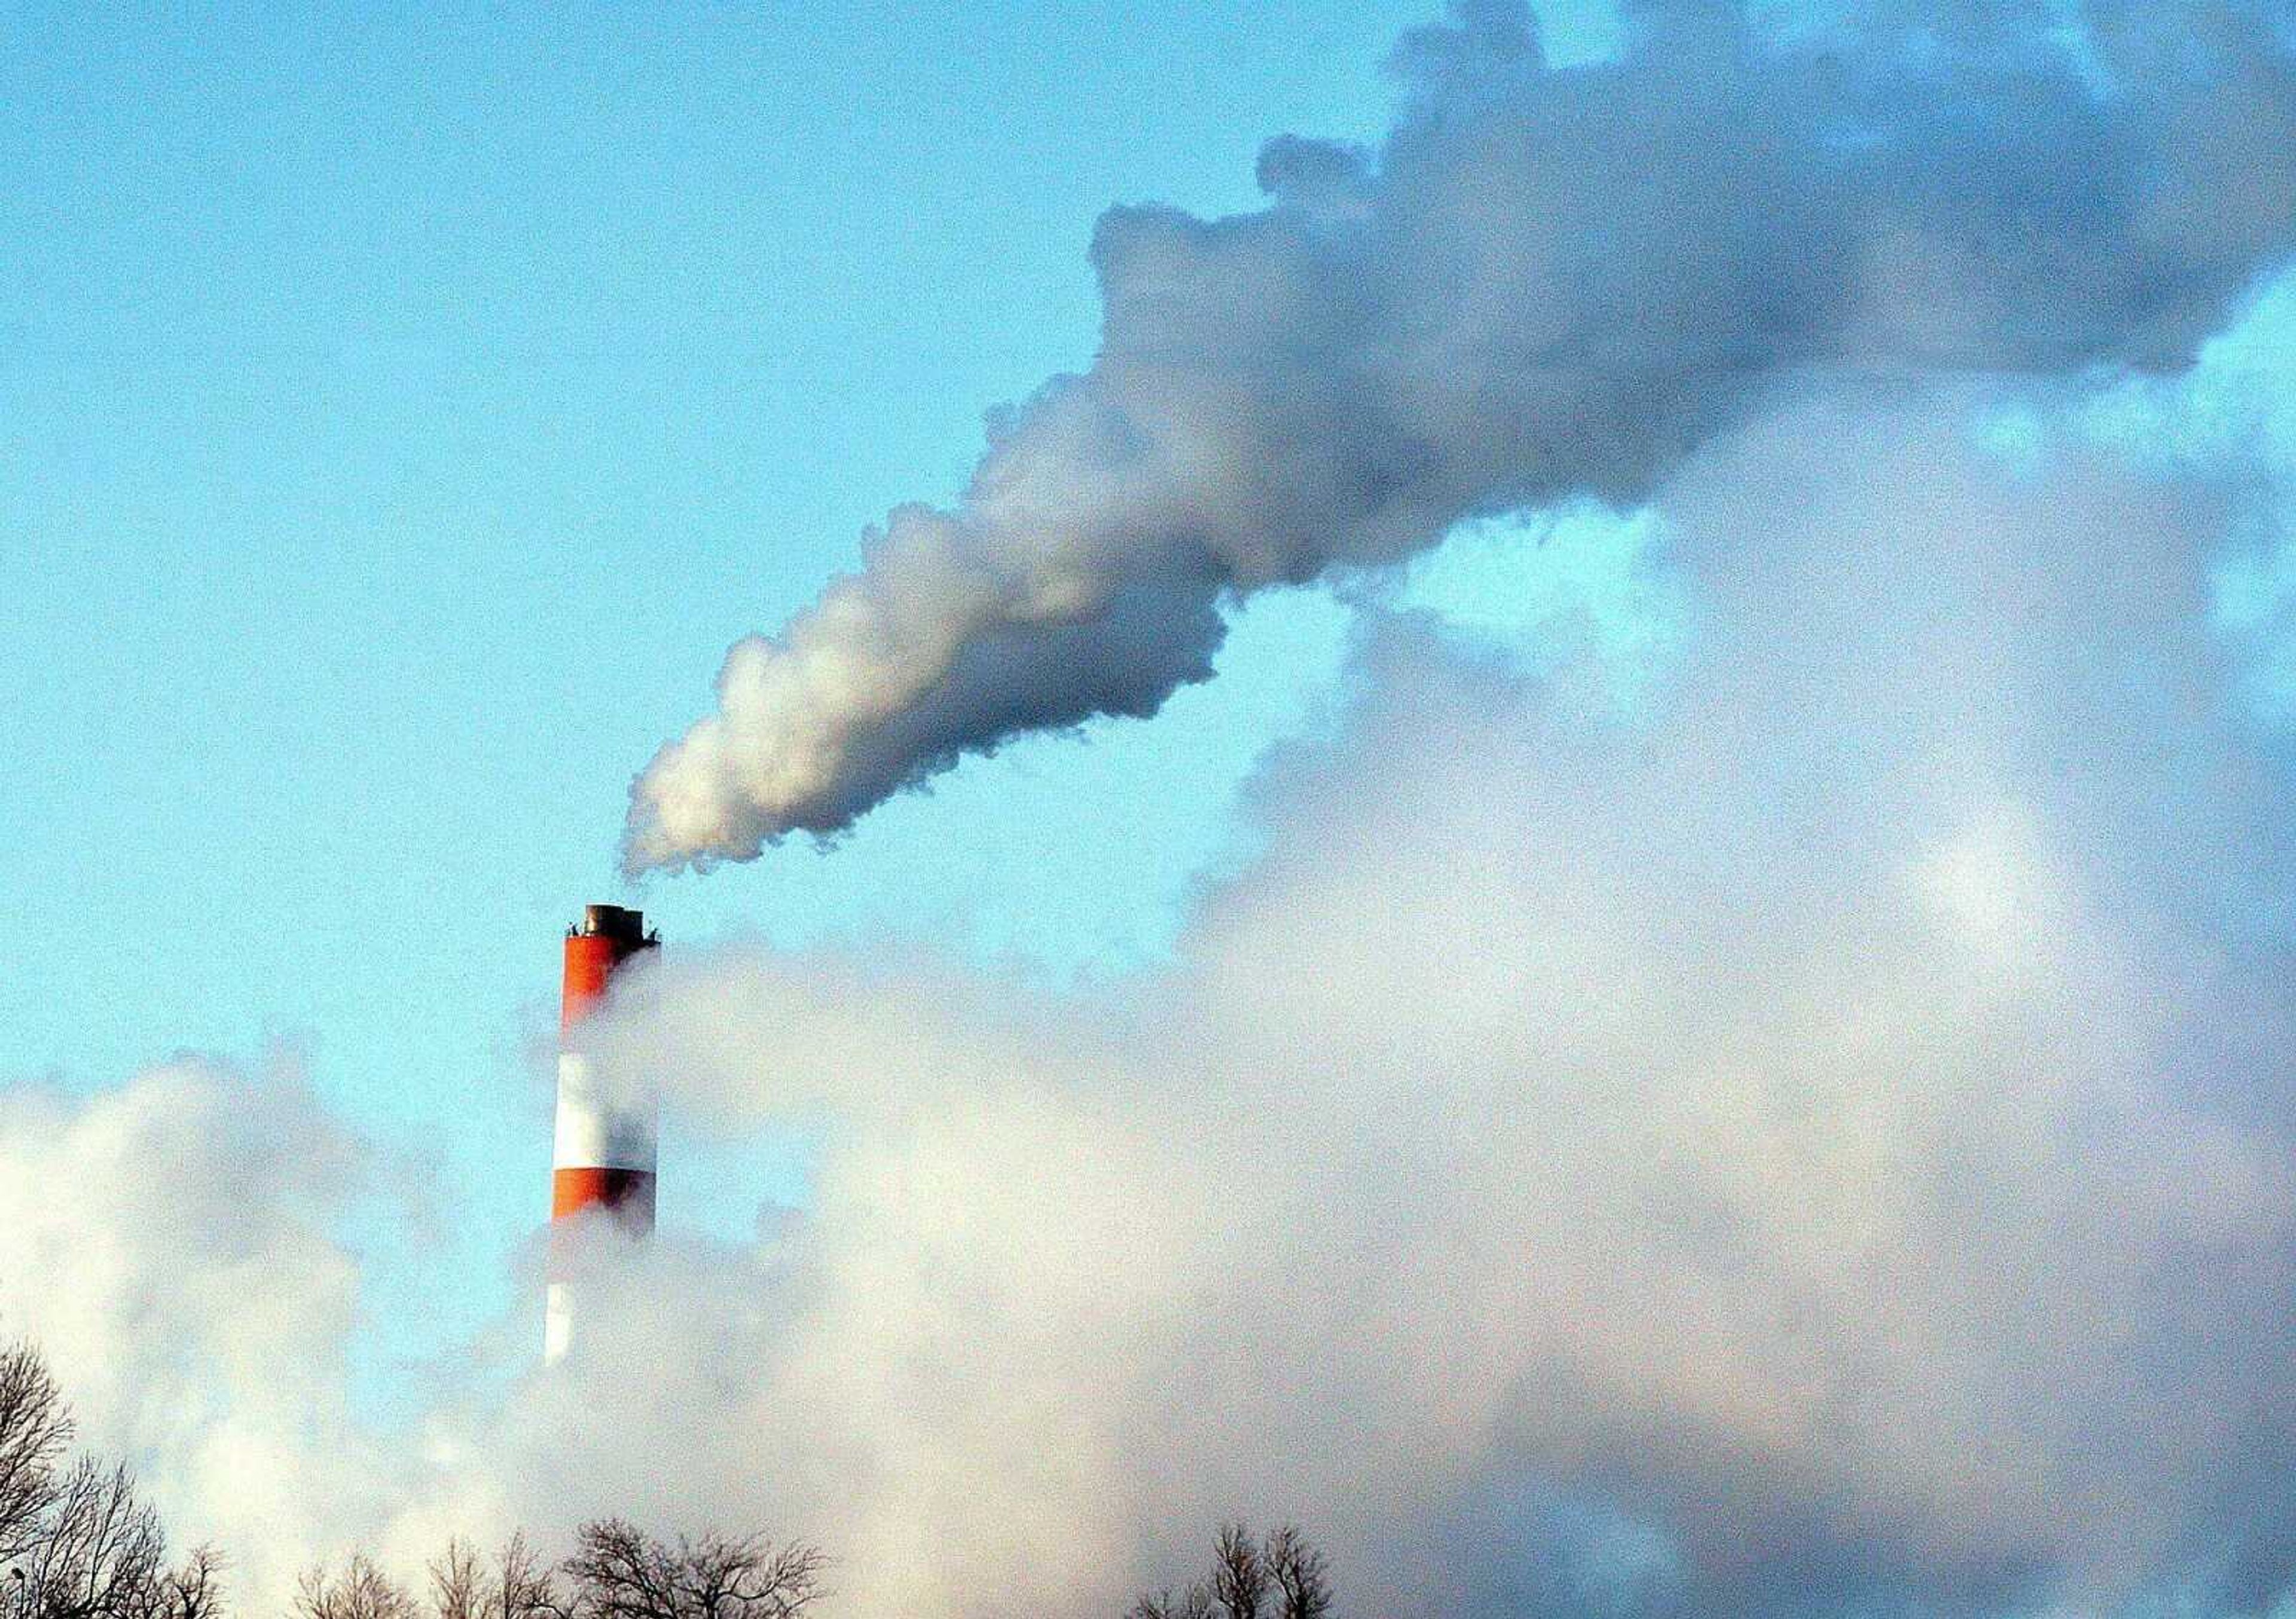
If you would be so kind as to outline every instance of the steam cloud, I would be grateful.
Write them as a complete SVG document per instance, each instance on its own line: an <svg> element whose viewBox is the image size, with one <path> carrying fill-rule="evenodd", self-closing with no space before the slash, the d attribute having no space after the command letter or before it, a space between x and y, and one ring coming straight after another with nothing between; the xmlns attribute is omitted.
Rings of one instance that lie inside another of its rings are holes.
<svg viewBox="0 0 2296 1619"><path fill-rule="evenodd" d="M1338 736L1285 758L1259 798L1271 852L1211 898L1172 966L1109 996L1022 994L950 966L681 953L594 1030L598 1058L740 1130L821 1122L819 1172L804 1213L723 1247L663 1234L602 1269L587 1350L534 1372L532 1299L506 1325L496 1374L458 1379L390 1443L263 1399L197 1398L258 1353L283 1388L323 1387L340 1356L340 1211L214 1076L163 1074L77 1113L59 1102L0 1113L0 1270L13 1310L47 1330L102 1313L145 1394L100 1402L193 1482L173 1497L186 1535L222 1524L249 1577L362 1538L411 1571L450 1533L548 1532L591 1512L666 1524L767 1522L840 1556L837 1612L1090 1619L1183 1575L1210 1526L1234 1512L1300 1517L1331 1548L1353 1614L1678 1619L1846 1613L2253 1615L2296 1584L2296 968L2285 742L2252 723L2246 664L2211 624L2211 571L2264 509L2261 485L2137 471L2077 439L2054 435L2013 465L1972 446L1985 388L1927 388L1888 408L1808 406L1717 439L1660 499L1662 555L1700 627L1631 725L1589 722L1601 671L1569 656L1536 680L1464 655L1411 616L1367 619L1363 699ZM221 1308L170 1316L154 1335L144 1288L219 1302L242 1265L278 1256L307 1284L298 1325ZM160 1152L179 1180L233 1187L187 1217L126 1219ZM86 1296L39 1248L119 1251ZM77 1327L67 1369L103 1387L110 1342ZM241 1456L257 1478L326 1487L256 1495L199 1459Z"/></svg>
<svg viewBox="0 0 2296 1619"><path fill-rule="evenodd" d="M331 1534L373 1521L407 1483L363 1464L374 1450L350 1417L344 1352L358 1307L358 1263L340 1245L337 1225L360 1202L365 1153L291 1072L242 1075L214 1062L186 1058L158 1067L111 1092L76 1097L46 1084L12 1085L0 1104L0 1327L32 1337L62 1376L87 1443L132 1459L170 1526L226 1545L242 1597L283 1600L300 1562L331 1547Z"/></svg>
<svg viewBox="0 0 2296 1619"><path fill-rule="evenodd" d="M1585 648L1529 679L1406 615L1365 614L1359 700L1341 733L1277 759L1254 797L1268 853L1205 900L1166 966L1104 994L1039 995L953 965L681 951L588 1030L599 1060L730 1131L816 1121L824 1145L809 1205L728 1246L662 1232L642 1255L603 1252L585 1349L541 1374L530 1297L401 1431L360 1424L340 1393L356 1295L341 1238L355 1149L295 1086L177 1064L95 1099L27 1086L0 1099L0 1303L50 1347L98 1442L135 1455L183 1537L219 1534L251 1593L357 1539L410 1572L446 1538L605 1512L816 1535L840 1557L838 1613L1089 1619L1187 1571L1221 1516L1299 1517L1332 1548L1349 1613L1434 1616L2266 1613L2296 1591L2296 974L2289 736L2257 723L2258 680L2288 678L2295 442L2200 445L2170 386L2149 405L2184 462L2148 467L2085 431L2062 382L1958 374L1962 368L2175 365L2290 226L2285 18L2207 6L2100 20L2089 54L2029 41L2054 8L1897 8L1824 53L1703 8L1645 9L1627 62L1551 73L1506 12L1407 41L1411 107L1380 163L1295 142L1270 149L1271 210L1219 224L1126 213L1103 231L1110 354L1012 423L960 512L898 516L873 563L781 642L736 655L783 695L740 699L662 768L701 782L679 859L729 858L783 828L830 828L955 749L1165 690L1210 651L1223 592L1402 554L1456 516L1581 490L1650 501L1663 572L1692 618L1679 662L1624 724ZM770 743L774 769L811 760L769 813L732 762ZM1970 431L2008 399L2039 423L2011 457ZM2267 588L2227 613L2227 555Z"/></svg>
<svg viewBox="0 0 2296 1619"><path fill-rule="evenodd" d="M1210 670L1226 604L1271 585L1391 563L1431 545L1460 520L1580 495L1636 502L1701 443L1787 395L1838 382L1974 368L2069 374L2100 366L2179 366L2296 230L2296 92L2283 10L2218 0L2093 8L2079 29L2043 1L1849 6L1856 21L1799 27L1693 0L1633 5L1621 60L1551 67L1521 5L1464 0L1451 24L1407 35L1394 54L1402 115L1378 152L1286 136L1267 144L1259 164L1266 210L1209 221L1159 206L1111 210L1092 248L1106 311L1099 356L991 423L989 448L955 506L902 505L866 538L866 563L776 634L736 643L719 674L718 711L660 752L635 784L623 859L631 872L748 859L791 832L832 834L890 795L1014 735L1107 715L1143 716Z"/></svg>
<svg viewBox="0 0 2296 1619"><path fill-rule="evenodd" d="M2259 1613L2291 1585L2296 1357L2281 1303L2296 1286L2289 958L2272 923L2296 888L2296 847L2277 745L2247 723L2235 663L2210 628L2210 560L2254 514L2242 489L2143 476L2062 440L2020 472L1968 446L1975 391L1953 386L1888 408L1808 406L1717 440L1660 497L1668 569L1700 615L1693 651L1636 724L1589 723L1601 683L1574 662L1532 687L1445 652L1409 620L1375 629L1363 653L1372 694L1344 739L1277 768L1267 857L1199 918L1175 971L1115 1004L1005 1007L990 986L739 958L666 976L623 1031L623 1059L680 1076L689 1104L835 1122L813 1222L791 1245L793 1348L748 1410L784 1454L888 1459L775 1493L786 1514L829 1496L875 1610L1114 1613L1131 1582L1174 1578L1209 1522L1252 1507L1327 1527L1359 1611L1436 1615L2124 1612L2177 1590L2201 1613Z"/></svg>

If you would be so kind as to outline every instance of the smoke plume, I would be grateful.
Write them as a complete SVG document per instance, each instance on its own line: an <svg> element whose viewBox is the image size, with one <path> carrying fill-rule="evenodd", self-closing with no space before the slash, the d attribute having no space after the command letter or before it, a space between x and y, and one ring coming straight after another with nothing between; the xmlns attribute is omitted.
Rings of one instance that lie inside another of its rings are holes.
<svg viewBox="0 0 2296 1619"><path fill-rule="evenodd" d="M1462 516L1582 493L1640 503L1682 633L1624 719L1599 653L1552 625L1535 675L1417 614L1363 604L1344 720L1270 760L1250 797L1265 853L1203 898L1166 964L1111 986L1051 992L947 960L689 949L648 970L581 1033L603 1072L659 1086L684 1124L745 1136L805 1126L819 1148L804 1210L762 1209L754 1241L600 1245L578 1352L539 1369L538 1252L524 1300L398 1426L361 1422L341 1393L355 1322L355 1147L296 1085L179 1063L95 1098L28 1085L0 1099L0 1306L47 1344L96 1442L136 1459L182 1539L219 1536L251 1593L356 1541L410 1574L453 1533L556 1534L592 1513L815 1536L837 1557L835 1613L1091 1619L1191 1572L1221 1518L1299 1519L1329 1546L1348 1614L1451 1618L2277 1613L2296 1591L2296 908L2289 707L2296 585L2287 527L2296 458L2284 376L2216 366L2202 339L2291 228L2286 18L2226 5L2104 9L2076 37L2052 6L1863 6L1858 24L1787 36L1715 6L1640 7L1622 62L1550 70L1515 13L1480 11L1405 42L1406 114L1377 158L1294 141L1269 148L1267 210L1218 223L1126 211L1103 227L1107 352L1006 423L964 504L895 516L869 565L777 641L737 649L719 714L644 783L631 854L641 865L738 857L790 828L831 831L935 763L1021 727L1150 708L1210 654L1224 601L1267 582L1396 559ZM2091 375L2183 364L2193 374L2113 390L2161 458L2089 413Z"/></svg>
<svg viewBox="0 0 2296 1619"><path fill-rule="evenodd" d="M865 562L776 634L737 642L718 675L717 711L662 749L636 783L623 857L631 872L749 859L791 831L832 835L890 794L1015 735L1110 715L1151 715L1178 686L1209 678L1226 604L1268 586L1388 563L1430 546L1461 520L1580 496L1637 502L1700 444L1792 394L1927 373L2179 366L2296 231L2296 80L2281 13L2226 0L2095 9L2081 28L2040 0L1848 7L1855 21L1793 25L1727 4L1636 4L1620 59L1552 67L1520 4L1462 0L1450 24L1409 34L1393 53L1402 111L1377 152L1283 136L1261 152L1262 210L1206 221L1163 206L1111 210L1092 247L1105 310L1096 359L991 421L988 452L954 506L902 505L865 537Z"/></svg>
<svg viewBox="0 0 2296 1619"><path fill-rule="evenodd" d="M1349 1612L1458 1619L1876 1614L2259 1614L2296 1585L2296 1356L2284 1305L2296 1284L2296 980L2285 923L2296 868L2284 740L2251 721L2248 665L2213 623L2214 571L2272 512L2263 483L2199 470L2148 473L2055 426L2006 462L1969 431L1989 388L1930 387L1886 408L1812 404L1718 437L1668 481L1656 558L1693 616L1676 668L1620 723L1605 674L1565 644L1529 678L1411 615L1367 614L1346 726L1275 760L1255 795L1268 853L1205 900L1168 966L1105 991L1040 994L956 964L682 950L586 1028L602 1065L661 1081L686 1119L742 1133L805 1122L822 1143L808 1205L728 1245L664 1230L644 1253L600 1251L585 1348L538 1372L534 1294L405 1431L370 1434L336 1416L346 1300L332 1174L275 1142L338 1140L287 1095L168 1071L104 1101L0 1109L6 1299L165 1486L179 1535L220 1533L250 1583L357 1540L412 1574L446 1539L617 1511L660 1526L763 1524L833 1550L838 1613L1092 1619L1193 1569L1212 1524L1233 1514L1307 1522L1330 1547ZM231 1191L148 1213L151 1184ZM94 1286L45 1255L86 1254Z"/></svg>
<svg viewBox="0 0 2296 1619"><path fill-rule="evenodd" d="M855 1547L866 1611L1114 1613L1132 1586L1179 1574L1208 1524L1232 1512L1293 1514L1330 1533L1357 1611L1435 1615L2128 1611L2176 1590L2202 1612L2258 1612L2292 1581L2296 1202L2287 1061L2296 1011L2282 935L2296 851L2276 746L2247 721L2235 667L2210 627L2210 561L2254 514L2241 487L2144 476L2059 439L2019 468L1970 447L1976 393L1954 387L1886 408L1809 405L1719 439L1669 481L1662 562L1697 612L1691 650L1635 724L1603 720L1603 682L1570 662L1533 684L1449 651L1409 618L1374 629L1362 653L1369 694L1341 742L1303 749L1270 778L1268 856L1207 906L1171 972L1110 1002L1022 1003L966 978L740 957L666 974L617 1038L721 1114L831 1120L817 1204L789 1245L791 1321L744 1418L776 1456L842 1459L767 1494L783 1516L817 1509Z"/></svg>

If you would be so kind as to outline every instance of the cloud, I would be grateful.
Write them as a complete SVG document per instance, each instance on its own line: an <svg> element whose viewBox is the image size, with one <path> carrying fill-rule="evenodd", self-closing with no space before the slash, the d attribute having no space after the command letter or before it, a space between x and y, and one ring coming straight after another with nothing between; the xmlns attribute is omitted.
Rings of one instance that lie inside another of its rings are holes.
<svg viewBox="0 0 2296 1619"><path fill-rule="evenodd" d="M1799 395L1966 369L2072 374L2181 366L2288 244L2296 222L2296 79L2278 12L2239 4L2101 9L2079 29L2041 4L1865 6L1825 27L1754 20L1726 4L1635 6L1620 58L1550 67L1520 6L1473 4L1398 45L1399 120L1376 152L1283 136L1261 152L1265 210L1208 221L1161 206L1112 209L1095 234L1105 323L1095 363L992 420L987 453L954 506L902 505L867 538L865 563L778 632L737 642L718 675L717 711L660 751L635 785L623 857L632 872L749 859L792 831L832 836L886 797L1018 734L1155 711L1177 686L1210 678L1225 604L1269 586L1387 565L1433 545L1461 521L1587 497L1632 505L1713 436Z"/></svg>

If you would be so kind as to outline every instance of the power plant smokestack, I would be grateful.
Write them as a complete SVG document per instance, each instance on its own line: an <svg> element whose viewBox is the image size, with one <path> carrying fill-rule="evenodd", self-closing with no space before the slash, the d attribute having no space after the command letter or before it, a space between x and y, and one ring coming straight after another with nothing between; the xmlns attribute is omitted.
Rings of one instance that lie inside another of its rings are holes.
<svg viewBox="0 0 2296 1619"><path fill-rule="evenodd" d="M577 1314L576 1285L566 1273L566 1223L595 1210L628 1234L641 1237L653 1227L656 1204L656 1122L653 1103L603 1085L586 1054L568 1048L566 1038L603 998L613 975L637 954L659 947L659 936L646 933L641 911L593 903L564 941L562 1022L552 1197L554 1239L545 1312L545 1361L560 1360L571 1344Z"/></svg>

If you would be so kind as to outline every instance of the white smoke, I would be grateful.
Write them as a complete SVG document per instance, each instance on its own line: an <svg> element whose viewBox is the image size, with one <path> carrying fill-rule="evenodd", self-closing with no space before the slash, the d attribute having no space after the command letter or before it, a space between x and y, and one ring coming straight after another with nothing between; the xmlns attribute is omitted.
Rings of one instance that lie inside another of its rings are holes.
<svg viewBox="0 0 2296 1619"><path fill-rule="evenodd" d="M1404 111L1376 153L1285 136L1261 153L1265 210L1207 221L1165 208L1117 208L1102 219L1093 249L1106 313L1096 359L993 422L988 450L955 506L903 505L867 538L867 562L775 635L737 642L718 675L718 711L660 752L636 783L623 857L632 872L749 858L793 830L832 835L891 793L1019 733L1155 711L1177 686L1209 678L1226 604L1270 585L1392 562L1433 544L1462 519L1585 495L1632 503L1714 434L1796 393L1925 372L2180 366L2296 232L2296 82L2281 12L2234 0L2093 7L2078 27L2040 0L1865 6L1823 28L1713 2L1635 5L1622 58L1550 68L1520 4L1461 4L1454 24L1409 35L1395 53Z"/></svg>
<svg viewBox="0 0 2296 1619"><path fill-rule="evenodd" d="M733 1117L827 1115L832 1145L745 1426L781 1464L756 1499L841 1538L859 1611L1109 1613L1226 1513L1293 1513L1332 1534L1361 1613L1584 1612L1587 1582L1624 1578L1556 1507L1517 1559L1477 1538L1543 1492L1639 1536L1626 1611L1695 1614L2114 1603L2178 1577L2243 1605L2287 1583L2296 1233L2286 1038L2296 1023L2285 945L2254 925L2294 891L2285 792L2209 628L2208 558L2226 530L2229 492L2129 476L2068 445L2017 474L1965 448L1966 398L1931 406L1797 412L1698 456L1660 499L1671 562L1701 616L1694 648L1645 724L1603 726L1570 670L1536 687L1453 661L1403 622L1366 646L1374 690L1344 744L1288 766L1265 862L1210 906L1170 976L1121 1000L1006 1010L994 988L764 959L675 971L620 1031L641 1059Z"/></svg>
<svg viewBox="0 0 2296 1619"><path fill-rule="evenodd" d="M21 1085L0 1095L0 1331L35 1342L60 1375L86 1446L133 1460L168 1521L193 1538L214 1537L227 1549L241 1594L276 1598L302 1562L403 1500L410 1478L391 1474L350 1414L346 1349L357 1322L358 1265L340 1240L340 1221L373 1196L365 1152L288 1069L247 1076L206 1060L186 1058L151 1070L119 1089L78 1097L50 1085Z"/></svg>
<svg viewBox="0 0 2296 1619"><path fill-rule="evenodd" d="M1298 1517L1331 1545L1351 1613L1438 1615L2123 1611L2171 1590L2201 1614L2258 1613L2294 1582L2296 1166L2289 1085L2296 986L2284 936L2293 839L2277 744L2254 730L2210 618L2210 564L2253 490L2128 471L2079 444L2049 440L2013 467L1971 446L1972 395L1951 390L1886 407L1811 407L1716 441L1668 485L1661 565L1693 613L1674 673L1620 724L1603 673L1567 660L1532 680L1458 650L1411 616L1366 619L1360 703L1341 735L1280 760L1259 792L1269 854L1206 902L1169 968L1102 995L1037 995L960 966L682 951L597 1027L599 1061L659 1075L688 1114L731 1130L808 1124L824 1143L809 1206L736 1248L665 1234L640 1257L605 1252L585 1348L554 1376L531 1369L538 1315L505 1324L506 1398L475 1378L389 1442L258 1421L253 1477L342 1479L248 1514L213 1442L160 1449L179 1533L266 1536L272 1560L365 1538L411 1569L445 1537L612 1512L815 1535L839 1557L837 1612L1088 1619L1187 1572L1221 1516ZM123 1094L119 1114L191 1122L127 1130L109 1103L8 1121L12 1204L120 1251L116 1273L178 1278L163 1315L103 1306L116 1341L203 1353L240 1253L320 1281L260 1346L279 1388L328 1412L344 1319L321 1180L263 1138L321 1123L226 1116L217 1081L163 1076ZM45 1148L70 1141L208 1140L177 1173L232 1166L238 1201L144 1220L119 1202L133 1151ZM201 1435L244 1434L242 1416L133 1355L125 1381ZM95 1332L60 1339L76 1377L114 1352ZM12 1257L13 1296L63 1282ZM73 1319L70 1301L29 1307L45 1330Z"/></svg>
<svg viewBox="0 0 2296 1619"><path fill-rule="evenodd" d="M2285 62L2254 14L2221 6L2103 12L2087 55L2030 42L2054 7L1876 7L1835 54L1683 4L1643 10L1627 62L1549 73L1505 12L1409 41L1410 112L1377 163L1300 143L1270 149L1271 210L1242 221L1119 214L1104 229L1110 353L1011 423L963 509L897 516L873 563L779 643L737 652L724 714L664 761L632 850L641 860L738 856L787 826L829 830L954 750L1103 708L1145 711L1210 649L1224 591L1401 555L1457 516L1583 490L1649 501L1669 595L1687 610L1672 668L1620 721L1607 672L1560 653L1531 678L1408 614L1367 612L1346 727L1275 761L1256 792L1267 854L1205 900L1166 967L1102 993L1045 994L953 964L680 952L595 1027L599 1056L726 1131L810 1128L823 1144L808 1207L731 1246L665 1233L643 1254L604 1249L581 1352L543 1374L534 1298L403 1433L364 1429L341 1395L354 1271L340 1237L357 1152L292 1084L181 1064L85 1102L31 1088L0 1105L0 1313L43 1338L102 1442L140 1459L180 1536L219 1535L253 1590L355 1539L410 1570L450 1532L558 1533L587 1513L815 1535L836 1555L840 1613L1088 1619L1189 1572L1219 1517L1298 1518L1331 1546L1350 1614L2262 1613L2296 1589L2296 1128L2288 742L2251 720L2256 663L2286 659L2282 620L2220 615L2219 557L2285 555L2276 493L2223 453L2147 470L2065 428L2054 382L2026 385L2036 437L2012 458L1972 440L2002 385L1905 372L2175 363L2289 226Z"/></svg>

